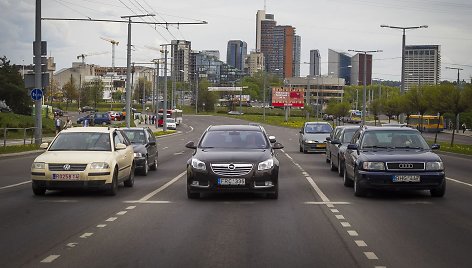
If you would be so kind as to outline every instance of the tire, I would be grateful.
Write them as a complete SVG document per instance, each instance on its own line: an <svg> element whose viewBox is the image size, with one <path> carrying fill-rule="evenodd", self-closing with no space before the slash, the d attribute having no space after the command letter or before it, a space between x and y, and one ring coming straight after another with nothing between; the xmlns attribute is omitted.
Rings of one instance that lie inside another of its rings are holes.
<svg viewBox="0 0 472 268"><path fill-rule="evenodd" d="M343 170L343 178L344 186L347 187L351 187L353 186L353 182L348 176L346 167L344 167Z"/></svg>
<svg viewBox="0 0 472 268"><path fill-rule="evenodd" d="M446 181L445 179L443 183L440 187L433 189L430 190L430 193L432 197L443 197L445 195L446 187Z"/></svg>
<svg viewBox="0 0 472 268"><path fill-rule="evenodd" d="M334 162L333 164L334 160L333 162L331 158L330 165L330 169L331 171L335 171L339 168L336 168L336 166L334 166Z"/></svg>
<svg viewBox="0 0 472 268"><path fill-rule="evenodd" d="M108 186L107 184L106 194L110 196L114 196L117 194L118 188L118 172L116 168L115 169L113 175L112 184L111 182Z"/></svg>
<svg viewBox="0 0 472 268"><path fill-rule="evenodd" d="M326 153L326 163L330 163L331 161L331 154L329 158L328 157L328 153Z"/></svg>
<svg viewBox="0 0 472 268"><path fill-rule="evenodd" d="M149 167L149 165L147 157L146 156L143 168L141 170L141 175L146 176L148 175Z"/></svg>
<svg viewBox="0 0 472 268"><path fill-rule="evenodd" d="M150 170L157 170L158 163L158 159L157 154L154 159L154 161L152 165L150 166Z"/></svg>
<svg viewBox="0 0 472 268"><path fill-rule="evenodd" d="M357 170L355 170L354 187L354 195L358 197L365 197L367 193L367 189L364 188L358 181L357 174Z"/></svg>
<svg viewBox="0 0 472 268"><path fill-rule="evenodd" d="M200 197L200 193L196 192L191 192L187 186L187 195L188 199L199 199Z"/></svg>
<svg viewBox="0 0 472 268"><path fill-rule="evenodd" d="M302 152L303 152L302 146L299 146L299 151Z"/></svg>
<svg viewBox="0 0 472 268"><path fill-rule="evenodd" d="M278 199L278 182L275 188L275 192L274 193L270 193L266 194L266 198L271 199Z"/></svg>
<svg viewBox="0 0 472 268"><path fill-rule="evenodd" d="M127 180L124 181L124 186L127 187L133 187L134 185L134 180L135 166L133 162L130 172L130 174Z"/></svg>
<svg viewBox="0 0 472 268"><path fill-rule="evenodd" d="M46 192L46 188L38 186L38 184L34 181L32 181L32 188L34 195L39 196L44 196Z"/></svg>
<svg viewBox="0 0 472 268"><path fill-rule="evenodd" d="M339 177L343 177L344 173L344 170L343 163L342 163L340 158L338 156L338 173Z"/></svg>

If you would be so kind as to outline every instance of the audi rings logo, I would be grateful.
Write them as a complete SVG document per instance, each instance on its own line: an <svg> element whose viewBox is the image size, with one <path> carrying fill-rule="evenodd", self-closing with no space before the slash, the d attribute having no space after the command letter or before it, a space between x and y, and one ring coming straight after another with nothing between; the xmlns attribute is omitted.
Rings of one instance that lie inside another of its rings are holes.
<svg viewBox="0 0 472 268"><path fill-rule="evenodd" d="M403 163L401 164L399 164L399 168L404 169L411 169L413 168L413 164Z"/></svg>
<svg viewBox="0 0 472 268"><path fill-rule="evenodd" d="M233 164L229 164L228 167L229 170L235 170L235 165Z"/></svg>
<svg viewBox="0 0 472 268"><path fill-rule="evenodd" d="M67 170L66 171L70 170L71 167L70 164L67 164L63 165L63 170Z"/></svg>

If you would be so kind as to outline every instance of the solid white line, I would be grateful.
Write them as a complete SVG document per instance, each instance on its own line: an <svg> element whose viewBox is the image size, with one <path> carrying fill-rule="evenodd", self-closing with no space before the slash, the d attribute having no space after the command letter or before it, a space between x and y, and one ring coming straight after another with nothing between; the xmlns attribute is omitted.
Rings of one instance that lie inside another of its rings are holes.
<svg viewBox="0 0 472 268"><path fill-rule="evenodd" d="M378 260L378 258L374 252L364 252L365 256L370 260Z"/></svg>
<svg viewBox="0 0 472 268"><path fill-rule="evenodd" d="M174 183L186 174L186 171L184 171L178 175L170 181L165 184L159 188L152 192L140 199L138 200L141 201L147 201L152 197L160 192L164 190L168 187Z"/></svg>
<svg viewBox="0 0 472 268"><path fill-rule="evenodd" d="M27 181L26 181L19 183L15 184L2 187L0 187L0 190L5 189L11 188L19 186L26 184L31 183L31 180Z"/></svg>
<svg viewBox="0 0 472 268"><path fill-rule="evenodd" d="M358 233L354 230L349 230L347 231L350 236L358 236Z"/></svg>
<svg viewBox="0 0 472 268"><path fill-rule="evenodd" d="M146 201L137 200L133 201L124 201L124 203L141 204L169 204L173 202L169 201Z"/></svg>
<svg viewBox="0 0 472 268"><path fill-rule="evenodd" d="M472 184L467 183L454 179L447 177L446 178L446 179L457 183L472 187Z"/></svg>
<svg viewBox="0 0 472 268"><path fill-rule="evenodd" d="M376 266L373 268L386 268L386 266Z"/></svg>
<svg viewBox="0 0 472 268"><path fill-rule="evenodd" d="M119 216L124 215L128 212L126 211L121 211L117 213L115 214L117 215L121 215Z"/></svg>
<svg viewBox="0 0 472 268"><path fill-rule="evenodd" d="M129 206L125 209L130 210L131 210L137 207L135 206Z"/></svg>
<svg viewBox="0 0 472 268"><path fill-rule="evenodd" d="M311 202L304 202L304 204L317 205L325 205L329 204L338 205L347 205L351 203L347 202L338 202L332 201L334 202L329 201L325 202L313 202L309 201Z"/></svg>
<svg viewBox="0 0 472 268"><path fill-rule="evenodd" d="M308 181L319 196L322 200L322 201L326 202L330 202L329 198L324 194L318 186L313 180L311 177L306 177L307 181Z"/></svg>
<svg viewBox="0 0 472 268"><path fill-rule="evenodd" d="M99 228L103 228L107 226L106 224L100 224L96 226Z"/></svg>
<svg viewBox="0 0 472 268"><path fill-rule="evenodd" d="M50 263L54 261L56 259L60 257L60 255L51 255L41 261L41 263Z"/></svg>
<svg viewBox="0 0 472 268"><path fill-rule="evenodd" d="M87 238L93 235L93 233L85 233L81 235L80 238Z"/></svg>
<svg viewBox="0 0 472 268"><path fill-rule="evenodd" d="M114 217L111 217L106 220L108 222L112 222L116 220L118 218Z"/></svg>
<svg viewBox="0 0 472 268"><path fill-rule="evenodd" d="M355 244L356 243L358 247L367 247L367 243L366 245L365 241L361 240L355 240Z"/></svg>
<svg viewBox="0 0 472 268"><path fill-rule="evenodd" d="M346 222L341 222L341 225L344 227L351 227L350 223Z"/></svg>
<svg viewBox="0 0 472 268"><path fill-rule="evenodd" d="M344 219L346 218L342 215L335 215L336 218L340 220L343 219Z"/></svg>

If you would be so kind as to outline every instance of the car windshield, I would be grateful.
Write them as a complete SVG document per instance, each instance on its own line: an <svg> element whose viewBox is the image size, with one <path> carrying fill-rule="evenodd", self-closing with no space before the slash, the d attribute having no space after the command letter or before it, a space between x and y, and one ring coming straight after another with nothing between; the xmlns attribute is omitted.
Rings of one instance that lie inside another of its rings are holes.
<svg viewBox="0 0 472 268"><path fill-rule="evenodd" d="M145 144L146 142L145 134L144 131L140 130L124 130L124 132L132 144Z"/></svg>
<svg viewBox="0 0 472 268"><path fill-rule="evenodd" d="M205 134L202 140L200 146L202 148L230 148L253 149L263 149L268 148L268 144L263 133L259 131L210 131Z"/></svg>
<svg viewBox="0 0 472 268"><path fill-rule="evenodd" d="M363 138L361 147L362 149L375 148L403 149L429 149L429 146L419 132L411 130L381 130L377 131L370 131L365 134Z"/></svg>
<svg viewBox="0 0 472 268"><path fill-rule="evenodd" d="M165 120L167 121L165 122L170 123L175 123L175 119L171 118L169 118Z"/></svg>
<svg viewBox="0 0 472 268"><path fill-rule="evenodd" d="M82 132L83 133L77 132L79 133L60 133L51 145L48 151L111 151L111 147L110 138L108 133Z"/></svg>
<svg viewBox="0 0 472 268"><path fill-rule="evenodd" d="M305 127L305 133L331 133L332 129L332 128L330 125L326 124L307 124Z"/></svg>
<svg viewBox="0 0 472 268"><path fill-rule="evenodd" d="M343 142L347 142L351 141L352 138L354 134L357 130L358 129L345 129L343 134L342 141Z"/></svg>

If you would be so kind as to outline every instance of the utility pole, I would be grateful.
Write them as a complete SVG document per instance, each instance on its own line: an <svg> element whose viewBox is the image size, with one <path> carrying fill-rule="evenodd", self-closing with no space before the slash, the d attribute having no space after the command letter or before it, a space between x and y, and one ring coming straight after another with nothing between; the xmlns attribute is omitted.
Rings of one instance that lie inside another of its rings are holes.
<svg viewBox="0 0 472 268"><path fill-rule="evenodd" d="M457 87L460 91L460 71L464 70L462 68L452 67L446 67L446 69L457 70ZM456 128L458 134L460 127L460 114L458 114L456 120Z"/></svg>
<svg viewBox="0 0 472 268"><path fill-rule="evenodd" d="M265 112L266 106L266 73L267 72L263 71L263 76L264 74L263 81L263 119L264 123L266 119L266 110Z"/></svg>
<svg viewBox="0 0 472 268"><path fill-rule="evenodd" d="M42 39L41 34L41 0L36 0L35 30L34 55L34 60L35 82L35 88L40 89L42 88L42 73L41 66L42 52L41 43ZM38 145L42 142L42 100L40 99L35 101L35 144Z"/></svg>
<svg viewBox="0 0 472 268"><path fill-rule="evenodd" d="M164 52L164 81L163 104L163 131L167 131L166 121L167 117L167 74L167 56L168 52L167 48L167 44L165 45L161 45L165 47Z"/></svg>
<svg viewBox="0 0 472 268"><path fill-rule="evenodd" d="M310 116L309 112L310 102L310 95L311 91L310 84L310 75L307 75L307 82L306 99L305 111L306 113L306 121L309 121L309 116Z"/></svg>

